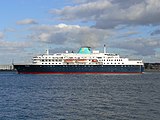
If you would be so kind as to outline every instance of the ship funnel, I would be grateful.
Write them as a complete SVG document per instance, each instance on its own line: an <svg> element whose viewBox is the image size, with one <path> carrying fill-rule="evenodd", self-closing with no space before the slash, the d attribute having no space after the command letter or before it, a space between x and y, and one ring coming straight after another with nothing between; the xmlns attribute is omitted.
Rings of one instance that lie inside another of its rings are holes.
<svg viewBox="0 0 160 120"><path fill-rule="evenodd" d="M106 53L106 45L104 43L104 53Z"/></svg>
<svg viewBox="0 0 160 120"><path fill-rule="evenodd" d="M87 46L83 46L85 47L81 47L78 53L83 54L91 54L91 48Z"/></svg>

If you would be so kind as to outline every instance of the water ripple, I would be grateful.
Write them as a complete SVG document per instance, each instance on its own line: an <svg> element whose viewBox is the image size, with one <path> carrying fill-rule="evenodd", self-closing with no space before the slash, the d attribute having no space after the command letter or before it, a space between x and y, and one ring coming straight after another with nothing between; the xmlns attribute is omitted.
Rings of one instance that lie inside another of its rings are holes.
<svg viewBox="0 0 160 120"><path fill-rule="evenodd" d="M160 111L159 107L160 101L160 73L147 73L140 75L29 75L17 74L13 72L0 72L0 119L3 120L14 120L12 119L21 120L27 119L34 120L34 119L43 120L104 120L159 120L160 116Z"/></svg>

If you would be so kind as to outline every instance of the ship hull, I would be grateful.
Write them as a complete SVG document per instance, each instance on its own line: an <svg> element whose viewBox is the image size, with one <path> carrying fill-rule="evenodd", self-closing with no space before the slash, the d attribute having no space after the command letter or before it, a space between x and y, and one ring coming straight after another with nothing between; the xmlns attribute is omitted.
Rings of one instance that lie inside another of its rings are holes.
<svg viewBox="0 0 160 120"><path fill-rule="evenodd" d="M141 65L14 65L14 67L20 75L21 74L139 74L143 73L144 69L145 68Z"/></svg>

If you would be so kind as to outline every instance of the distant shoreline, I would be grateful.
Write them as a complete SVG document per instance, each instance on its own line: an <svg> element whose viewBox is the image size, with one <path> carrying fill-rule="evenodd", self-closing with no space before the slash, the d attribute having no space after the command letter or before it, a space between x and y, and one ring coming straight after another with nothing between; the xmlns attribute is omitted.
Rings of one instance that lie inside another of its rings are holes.
<svg viewBox="0 0 160 120"><path fill-rule="evenodd" d="M160 63L144 63L145 70L143 71L148 72L160 72Z"/></svg>
<svg viewBox="0 0 160 120"><path fill-rule="evenodd" d="M145 69L144 72L160 72L160 70L150 69Z"/></svg>
<svg viewBox="0 0 160 120"><path fill-rule="evenodd" d="M10 71L8 72L13 71L17 71L15 70L0 70L0 72L4 72L3 71L5 72Z"/></svg>

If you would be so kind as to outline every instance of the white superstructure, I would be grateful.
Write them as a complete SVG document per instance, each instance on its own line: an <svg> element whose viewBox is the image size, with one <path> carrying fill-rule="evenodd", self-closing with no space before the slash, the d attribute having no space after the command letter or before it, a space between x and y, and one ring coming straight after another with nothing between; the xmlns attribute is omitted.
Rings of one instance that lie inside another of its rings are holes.
<svg viewBox="0 0 160 120"><path fill-rule="evenodd" d="M95 50L91 52L89 47L82 47L78 53L68 53L68 51L65 52L67 53L63 53L49 54L49 52L47 49L46 54L45 54L34 57L33 58L33 64L38 65L143 65L143 61L142 60L132 59L121 57L117 54L105 53L106 52L106 48L104 48L104 53L100 53L99 51Z"/></svg>

